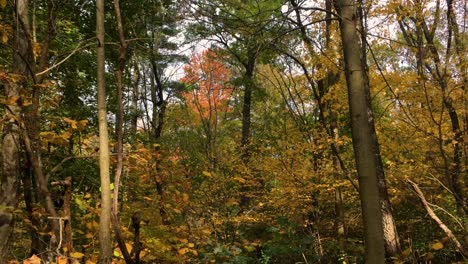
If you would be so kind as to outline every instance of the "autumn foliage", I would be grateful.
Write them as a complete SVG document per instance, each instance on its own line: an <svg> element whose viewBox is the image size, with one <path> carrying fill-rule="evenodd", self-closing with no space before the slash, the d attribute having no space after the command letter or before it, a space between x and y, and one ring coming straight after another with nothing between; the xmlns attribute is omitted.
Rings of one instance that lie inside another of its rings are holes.
<svg viewBox="0 0 468 264"><path fill-rule="evenodd" d="M189 64L184 67L185 76L180 81L184 83L188 86L189 91L184 94L188 107L194 111L199 112L200 118L210 120L210 122L216 122L218 115L224 112L228 111L229 101L233 92L233 88L230 83L231 79L231 73L229 69L222 60L222 57L214 49L209 49L197 54L193 55Z"/></svg>
<svg viewBox="0 0 468 264"><path fill-rule="evenodd" d="M367 223L362 219L361 192L367 189L359 184L354 147L352 123L346 74L353 74L358 70L345 68L337 3L350 1L245 0L181 1L122 1L122 32L116 28L110 2L106 7L105 75L111 176L122 164L117 205L122 243L118 244L113 236L117 231L99 227L102 208L98 159L102 152L99 143L96 92L96 44L92 1L0 1L0 160L0 263L98 263L101 254L99 232L105 231L112 235L112 263L125 263L125 248L132 263L365 263L366 244L364 232ZM466 263L468 170L467 47L466 9L461 1L391 1L351 1L362 4L362 12L351 18L364 20L357 27L359 58L368 88L366 114L372 113L377 142L373 151L379 155L383 179L379 179L380 192L373 202L378 205L387 195L400 243L387 263ZM19 13L32 20L20 23ZM15 10L19 2L24 3L22 13ZM114 192L117 183L113 182L108 186Z"/></svg>

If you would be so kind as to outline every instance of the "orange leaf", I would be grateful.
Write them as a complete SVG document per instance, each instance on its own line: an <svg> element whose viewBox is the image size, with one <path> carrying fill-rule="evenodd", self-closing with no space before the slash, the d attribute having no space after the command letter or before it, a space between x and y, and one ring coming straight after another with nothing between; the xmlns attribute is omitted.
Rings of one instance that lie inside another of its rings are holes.
<svg viewBox="0 0 468 264"><path fill-rule="evenodd" d="M178 252L180 255L184 255L189 252L189 249L187 248L182 248L178 250Z"/></svg>
<svg viewBox="0 0 468 264"><path fill-rule="evenodd" d="M16 103L20 98L20 96L11 96L6 103L8 105L15 105Z"/></svg>
<svg viewBox="0 0 468 264"><path fill-rule="evenodd" d="M34 254L34 255L27 259L23 261L23 264L41 264L41 258L38 257L38 256Z"/></svg>
<svg viewBox="0 0 468 264"><path fill-rule="evenodd" d="M68 262L68 258L65 256L58 256L57 259L57 264L67 264Z"/></svg>

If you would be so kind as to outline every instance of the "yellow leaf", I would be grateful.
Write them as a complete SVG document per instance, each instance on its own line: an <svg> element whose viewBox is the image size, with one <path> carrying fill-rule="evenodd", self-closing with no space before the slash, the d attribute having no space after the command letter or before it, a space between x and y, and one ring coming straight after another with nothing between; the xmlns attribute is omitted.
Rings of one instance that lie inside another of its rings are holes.
<svg viewBox="0 0 468 264"><path fill-rule="evenodd" d="M41 133L40 131L39 136L47 139L50 139L56 135L54 132L44 131L42 132Z"/></svg>
<svg viewBox="0 0 468 264"><path fill-rule="evenodd" d="M185 244L188 243L188 239L184 238L180 238L179 240L180 242Z"/></svg>
<svg viewBox="0 0 468 264"><path fill-rule="evenodd" d="M5 44L8 42L8 35L5 33L3 33L2 38L2 43Z"/></svg>
<svg viewBox="0 0 468 264"><path fill-rule="evenodd" d="M406 257L410 255L412 251L411 248L409 248L405 249L402 253L402 255Z"/></svg>
<svg viewBox="0 0 468 264"><path fill-rule="evenodd" d="M181 214L182 213L181 210L180 210L176 208L174 208L173 211L178 214Z"/></svg>
<svg viewBox="0 0 468 264"><path fill-rule="evenodd" d="M76 129L77 127L77 121L74 120L66 117L63 118L63 119L66 123L70 124L73 129Z"/></svg>
<svg viewBox="0 0 468 264"><path fill-rule="evenodd" d="M189 249L187 248L182 248L178 250L178 252L180 255L184 255L189 252Z"/></svg>
<svg viewBox="0 0 468 264"><path fill-rule="evenodd" d="M439 250L443 248L444 246L441 242L437 242L433 244L432 244L431 248L434 250Z"/></svg>
<svg viewBox="0 0 468 264"><path fill-rule="evenodd" d="M205 229L201 230L202 233L206 235L211 235L211 233L212 233L210 229Z"/></svg>
<svg viewBox="0 0 468 264"><path fill-rule="evenodd" d="M123 256L119 248L115 248L117 249L114 249L113 254L114 256L119 258L123 258Z"/></svg>
<svg viewBox="0 0 468 264"><path fill-rule="evenodd" d="M87 125L89 122L89 121L85 119L86 120L80 120L78 123L79 130L80 129L84 129Z"/></svg>
<svg viewBox="0 0 468 264"><path fill-rule="evenodd" d="M57 259L57 264L67 264L68 262L68 258L65 256L58 256Z"/></svg>
<svg viewBox="0 0 468 264"><path fill-rule="evenodd" d="M194 256L198 256L198 254L197 250L190 250L190 251Z"/></svg>
<svg viewBox="0 0 468 264"><path fill-rule="evenodd" d="M70 255L70 257L80 259L78 258L83 258L84 256L84 254L80 252L72 252Z"/></svg>
<svg viewBox="0 0 468 264"><path fill-rule="evenodd" d="M127 251L130 253L133 249L133 246L131 244L127 243L125 243Z"/></svg>
<svg viewBox="0 0 468 264"><path fill-rule="evenodd" d="M3 8L5 8L7 4L7 0L0 0L0 6Z"/></svg>
<svg viewBox="0 0 468 264"><path fill-rule="evenodd" d="M256 248L255 247L250 245L247 245L243 247L249 252L252 252L256 250Z"/></svg>
<svg viewBox="0 0 468 264"><path fill-rule="evenodd" d="M190 248L193 248L194 247L194 243L189 243L186 245Z"/></svg>
<svg viewBox="0 0 468 264"><path fill-rule="evenodd" d="M70 132L68 132L68 131L63 133L59 136L64 139L68 139L72 137L70 136L72 136Z"/></svg>
<svg viewBox="0 0 468 264"><path fill-rule="evenodd" d="M186 204L189 200L189 195L185 193L183 195L183 200Z"/></svg>
<svg viewBox="0 0 468 264"><path fill-rule="evenodd" d="M204 171L203 170L202 174L207 177L212 177L212 174L210 172Z"/></svg>

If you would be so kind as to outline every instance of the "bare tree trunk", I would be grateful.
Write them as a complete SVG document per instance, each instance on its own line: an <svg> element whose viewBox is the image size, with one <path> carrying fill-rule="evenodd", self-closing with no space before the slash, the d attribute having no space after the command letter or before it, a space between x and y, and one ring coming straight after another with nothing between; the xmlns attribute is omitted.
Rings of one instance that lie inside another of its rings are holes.
<svg viewBox="0 0 468 264"><path fill-rule="evenodd" d="M44 241L39 233L40 229L40 221L38 216L33 213L35 208L35 204L37 201L37 195L33 195L34 193L33 189L34 183L31 166L29 160L24 161L24 167L22 170L23 174L22 177L23 189L23 193L25 205L29 220L31 223L30 233L31 237L31 245L30 256L45 251L47 245Z"/></svg>
<svg viewBox="0 0 468 264"><path fill-rule="evenodd" d="M242 111L242 135L241 140L242 154L242 158L245 163L248 163L250 156L250 145L251 123L251 114L252 94L254 87L254 80L255 56L257 56L253 54L248 54L248 62L244 66L246 71L245 73L243 82L244 86L243 106Z"/></svg>
<svg viewBox="0 0 468 264"><path fill-rule="evenodd" d="M97 76L98 110L99 132L100 153L99 158L101 189L101 202L100 225L99 235L100 245L100 263L106 264L112 262L112 243L110 226L111 224L111 207L110 174L110 164L109 145L106 103L105 76L105 64L104 35L105 31L104 24L104 0L96 0L96 37L98 42L97 51Z"/></svg>
<svg viewBox="0 0 468 264"><path fill-rule="evenodd" d="M30 65L33 65L33 56L31 52L28 11L28 0L17 0L15 8L15 18L14 20L17 24L13 27L16 31L13 35L15 36L14 43L14 49L12 73L20 76L19 81L10 80L5 85L5 96L8 103L6 104L3 118L2 153L2 173L0 176L0 263L6 263L8 259L10 251L10 244L13 233L14 216L13 212L17 207L19 196L18 190L20 178L20 129L16 121L21 115L21 106L20 90L26 88L28 84L28 77L31 73Z"/></svg>
<svg viewBox="0 0 468 264"><path fill-rule="evenodd" d="M345 72L348 89L349 103L351 118L353 145L360 189L360 195L365 235L366 254L365 258L367 263L372 264L385 263L385 247L380 196L378 179L381 172L382 174L379 150L375 147L378 146L370 102L370 94L365 66L362 60L363 56L361 46L361 41L358 30L360 24L358 12L358 2L353 0L341 0L334 3L339 15L345 66Z"/></svg>
<svg viewBox="0 0 468 264"><path fill-rule="evenodd" d="M134 63L133 82L133 88L132 97L131 112L132 116L131 117L131 134L132 132L131 138L135 139L135 135L137 131L137 129L139 113L138 101L139 97L139 88L140 74L138 64L137 62Z"/></svg>
<svg viewBox="0 0 468 264"><path fill-rule="evenodd" d="M370 122L374 137L373 142L375 150L378 182L382 215L382 220L384 236L386 255L389 258L397 256L401 251L398 233L395 220L393 216L392 207L389 198L385 176L385 175L380 154L380 149L375 131L374 121ZM365 21L367 21L367 15L365 11L364 1L360 1L358 7L358 11L360 19L361 49L362 50L361 59L364 69L363 74L365 75L366 87L369 87L368 71L366 49L367 51L367 26ZM368 97L370 98L370 91L368 88ZM371 105L370 99L369 100L369 109Z"/></svg>
<svg viewBox="0 0 468 264"><path fill-rule="evenodd" d="M151 131L154 143L156 143L154 150L156 154L162 152L158 143L160 140L165 123L165 119L167 106L167 102L164 98L164 92L165 88L162 79L162 73L158 67L154 53L152 48L151 61L151 67L152 71L151 80L151 96L153 103L153 115L151 125L152 123ZM160 167L161 162L160 158L155 158L155 181L157 194L159 195L159 211L163 225L169 225L170 223L164 204L164 180L161 176Z"/></svg>
<svg viewBox="0 0 468 264"><path fill-rule="evenodd" d="M119 2L119 0L114 0L114 9L116 17L117 27L119 36L120 46L119 62L114 74L115 76L117 87L117 116L116 120L117 148L117 163L115 171L113 200L112 209L112 224L117 242L127 264L132 264L133 262L128 251L121 231L118 214L118 203L120 180L123 169L123 95L123 75L127 59L128 51L128 46L125 39Z"/></svg>

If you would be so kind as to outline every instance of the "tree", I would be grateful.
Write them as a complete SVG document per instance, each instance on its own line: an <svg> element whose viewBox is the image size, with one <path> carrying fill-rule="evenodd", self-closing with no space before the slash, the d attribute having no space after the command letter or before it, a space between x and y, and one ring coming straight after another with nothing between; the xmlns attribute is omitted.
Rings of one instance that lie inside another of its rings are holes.
<svg viewBox="0 0 468 264"><path fill-rule="evenodd" d="M241 147L241 155L246 164L248 164L251 140L251 127L252 97L256 88L255 81L255 68L258 60L275 40L280 37L282 29L277 20L282 3L279 1L261 2L255 1L245 1L241 2L231 1L191 1L195 11L192 15L196 22L190 30L192 37L201 37L207 39L220 46L233 58L233 64L240 66L241 72L241 83L243 90L242 115L242 124L240 145Z"/></svg>
<svg viewBox="0 0 468 264"><path fill-rule="evenodd" d="M230 84L231 74L229 69L220 60L219 55L215 50L209 49L199 54L192 57L189 65L184 67L185 76L180 81L189 86L190 91L185 93L184 96L187 101L188 107L193 111L197 112L202 124L203 130L206 137L206 145L205 150L207 158L210 161L212 169L215 169L218 156L217 153L217 141L218 125L223 117L223 113L228 111L228 104L233 92L233 89Z"/></svg>
<svg viewBox="0 0 468 264"><path fill-rule="evenodd" d="M397 21L406 44L415 47L415 52L409 49L409 53L413 56L416 63L416 72L419 78L419 83L427 99L425 110L430 117L433 125L439 128L437 143L439 148L439 153L443 160L444 175L442 179L449 187L457 205L458 213L463 220L468 213L468 208L461 178L463 174L463 151L466 159L466 143L463 135L466 131L466 115L464 121L461 113L466 112L466 94L468 83L468 79L466 67L466 41L463 41L463 35L460 30L454 5L455 1L447 0L446 5L445 23L441 22L442 10L438 1L433 12L420 1L416 1L411 5L404 7L398 3L396 8L398 16ZM452 142L451 147L451 155L443 148L448 140ZM450 120L450 131L444 131L444 120ZM438 93L441 99L440 104L431 94ZM434 18L433 22L426 18L428 11ZM468 243L468 235L465 235L465 243ZM458 106L464 104L465 110ZM444 34L437 34L440 30ZM465 220L465 229L468 225ZM465 121L465 128L462 127ZM439 120L436 118L440 115Z"/></svg>
<svg viewBox="0 0 468 264"><path fill-rule="evenodd" d="M384 174L380 156L371 105L369 81L364 61L365 54L362 53L361 39L359 35L358 29L361 25L360 21L361 17L358 12L359 2L352 0L343 0L335 3L335 7L340 18L340 25L343 48L345 67L345 72L348 90L350 115L351 115L351 122L353 145L360 189L361 207L365 233L366 255L366 263L385 263L385 252L383 232L382 213L380 204L379 179L379 174Z"/></svg>
<svg viewBox="0 0 468 264"><path fill-rule="evenodd" d="M22 109L22 101L20 93L22 89L27 89L31 72L30 66L33 65L33 56L31 46L31 40L30 23L28 10L29 4L27 0L20 0L15 2L14 11L16 24L13 28L15 29L14 36L15 36L13 53L12 76L5 85L5 96L8 102L5 106L2 141L2 172L0 182L0 263L6 263L8 259L11 239L13 238L13 229L14 217L13 212L18 205L20 177L20 139L21 129L18 123L21 117Z"/></svg>
<svg viewBox="0 0 468 264"><path fill-rule="evenodd" d="M105 44L104 37L105 32L104 23L105 10L104 9L104 0L96 0L96 27L97 49L97 86L98 108L99 130L99 162L101 186L101 207L99 229L100 251L100 263L111 263L112 259L112 245L110 225L111 225L111 201L110 178L110 164L109 143L107 119L106 101L105 78L105 52L104 48Z"/></svg>

